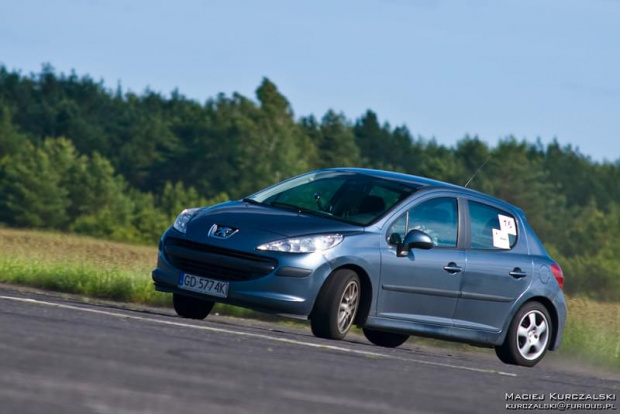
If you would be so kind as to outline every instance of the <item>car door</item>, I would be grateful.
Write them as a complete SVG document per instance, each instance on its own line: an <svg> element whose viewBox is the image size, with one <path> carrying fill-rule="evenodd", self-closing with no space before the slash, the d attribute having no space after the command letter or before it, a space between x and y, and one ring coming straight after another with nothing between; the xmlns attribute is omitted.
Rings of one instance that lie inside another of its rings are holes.
<svg viewBox="0 0 620 414"><path fill-rule="evenodd" d="M389 224L381 250L381 276L377 307L379 317L402 319L450 326L460 291L460 273L464 270L465 254L463 250L457 249L459 216L457 199L453 197L435 197L414 203L412 207ZM420 230L430 235L433 240L434 247L429 250L411 249L406 257L398 257L397 252L398 240L403 240L407 232L414 229Z"/></svg>
<svg viewBox="0 0 620 414"><path fill-rule="evenodd" d="M533 272L533 263L528 253L524 228L517 215L510 212L507 209L481 202L469 200L466 206L470 239L466 251L467 267L462 276L461 296L458 301L454 318L454 326L492 331L501 330L516 301L531 283Z"/></svg>

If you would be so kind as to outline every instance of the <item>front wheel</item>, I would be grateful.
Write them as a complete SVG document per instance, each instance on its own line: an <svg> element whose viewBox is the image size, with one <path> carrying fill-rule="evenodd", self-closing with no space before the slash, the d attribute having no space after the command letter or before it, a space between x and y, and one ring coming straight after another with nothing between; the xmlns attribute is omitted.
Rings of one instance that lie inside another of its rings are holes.
<svg viewBox="0 0 620 414"><path fill-rule="evenodd" d="M359 307L360 297L360 285L359 276L354 271L347 269L340 269L335 272L327 281L323 287L316 301L314 310L311 319L311 328L314 335L323 338L340 340L344 338L348 332L354 320Z"/></svg>
<svg viewBox="0 0 620 414"><path fill-rule="evenodd" d="M546 308L541 304L537 302L530 302L523 306L516 314L511 324L504 342L501 346L494 348L499 359L508 364L532 367L542 360L549 346L553 328L549 314Z"/></svg>
<svg viewBox="0 0 620 414"><path fill-rule="evenodd" d="M375 345L388 348L395 348L401 345L407 341L409 337L409 335L386 332L379 331L373 330L367 328L363 328L364 335L369 341Z"/></svg>
<svg viewBox="0 0 620 414"><path fill-rule="evenodd" d="M176 312L180 317L191 319L205 319L214 307L214 302L202 300L196 298L173 293L173 305Z"/></svg>

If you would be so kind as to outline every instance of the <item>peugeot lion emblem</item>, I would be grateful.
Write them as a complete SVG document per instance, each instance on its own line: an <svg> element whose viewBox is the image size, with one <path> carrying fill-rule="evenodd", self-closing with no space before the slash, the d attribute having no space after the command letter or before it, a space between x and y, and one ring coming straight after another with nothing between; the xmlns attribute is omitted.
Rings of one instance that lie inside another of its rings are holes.
<svg viewBox="0 0 620 414"><path fill-rule="evenodd" d="M216 224L214 224L211 228L208 234L209 237L217 238L222 239L226 239L237 233L239 229L223 226Z"/></svg>

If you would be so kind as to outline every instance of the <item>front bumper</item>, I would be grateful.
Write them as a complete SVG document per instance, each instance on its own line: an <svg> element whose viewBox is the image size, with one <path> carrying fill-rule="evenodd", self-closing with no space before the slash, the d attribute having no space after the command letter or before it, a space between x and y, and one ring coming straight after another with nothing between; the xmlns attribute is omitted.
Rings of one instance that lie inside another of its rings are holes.
<svg viewBox="0 0 620 414"><path fill-rule="evenodd" d="M220 278L210 270L210 274L202 276L229 282L228 298L221 298L185 290L178 287L179 279L183 270L173 264L179 262L171 259L166 252L166 233L160 244L157 267L152 273L152 278L158 291L176 293L208 300L240 306L265 312L300 318L306 318L310 315L316 298L324 281L333 269L321 253L303 254L291 254L272 252L259 255L276 264L268 270L264 268L260 275L255 274L246 280L234 280L234 272L249 263L241 256L246 255L256 255L257 251L247 252L238 251L239 260L223 255L219 261L216 253L210 252L208 260L217 260L226 275ZM204 254L184 251L187 258L191 258L191 254ZM186 266L185 271L191 274L196 274L193 267L190 271ZM182 236L174 234L175 240Z"/></svg>

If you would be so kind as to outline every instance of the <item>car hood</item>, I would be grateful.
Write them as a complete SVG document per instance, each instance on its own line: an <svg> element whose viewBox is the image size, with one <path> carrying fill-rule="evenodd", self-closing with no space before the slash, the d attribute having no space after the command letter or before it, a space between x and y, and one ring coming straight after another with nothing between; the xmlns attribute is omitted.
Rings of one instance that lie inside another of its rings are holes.
<svg viewBox="0 0 620 414"><path fill-rule="evenodd" d="M252 234L253 238L274 240L278 238L293 237L312 234L331 233L342 233L361 232L363 228L354 225L290 210L236 201L221 204L199 211L188 224L188 237L197 231L204 235L214 224L239 229L239 233Z"/></svg>

